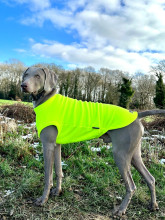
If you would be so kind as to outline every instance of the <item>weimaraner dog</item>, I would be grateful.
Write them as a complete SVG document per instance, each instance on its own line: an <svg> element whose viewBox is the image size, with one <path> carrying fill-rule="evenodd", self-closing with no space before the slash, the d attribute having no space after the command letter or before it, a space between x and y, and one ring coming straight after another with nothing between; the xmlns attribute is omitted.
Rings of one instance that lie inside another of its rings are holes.
<svg viewBox="0 0 165 220"><path fill-rule="evenodd" d="M126 211L128 205L135 191L136 187L134 182L132 178L130 168L131 164L136 168L145 180L150 190L151 194L151 210L158 210L158 205L156 201L155 186L155 179L150 173L145 166L142 161L141 154L141 140L143 133L143 127L139 119L146 116L150 115L161 114L165 114L165 110L152 110L138 113L138 118L134 122L127 126L119 129L111 130L108 131L101 137L105 143L112 142L114 159L117 166L124 181L126 189L126 194L121 204L118 209L114 211L114 215L122 216ZM43 195L36 200L35 204L42 206L48 199L50 193L57 196L61 193L61 185L63 176L61 162L61 145L56 143L56 138L58 134L57 128L52 125L43 129L40 136L41 141L43 145L44 162L45 178L45 184L44 188ZM46 101L51 97L55 95L56 91L55 86L56 88L57 79L56 74L44 67L43 68L29 67L23 74L21 87L23 92L30 93L33 99L33 104L34 108L42 104ZM55 163L56 183L57 181L56 188L52 188L53 186L53 163Z"/></svg>

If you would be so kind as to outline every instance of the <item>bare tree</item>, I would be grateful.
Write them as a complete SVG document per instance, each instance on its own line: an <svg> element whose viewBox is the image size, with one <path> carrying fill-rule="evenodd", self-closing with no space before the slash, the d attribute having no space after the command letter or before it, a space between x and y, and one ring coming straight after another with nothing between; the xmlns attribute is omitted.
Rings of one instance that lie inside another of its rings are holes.
<svg viewBox="0 0 165 220"><path fill-rule="evenodd" d="M156 66L151 66L151 72L155 73L156 74L160 74L161 73L164 77L165 73L165 60L161 60Z"/></svg>
<svg viewBox="0 0 165 220"><path fill-rule="evenodd" d="M153 107L154 105L153 98L155 94L155 83L156 79L155 78L153 75L140 75L135 78L134 79L134 88L135 92L132 103L132 105L133 103L135 108L144 109L148 109Z"/></svg>
<svg viewBox="0 0 165 220"><path fill-rule="evenodd" d="M22 72L26 69L25 65L21 62L17 60L10 60L10 61L0 65L0 79L1 81L0 86L1 84L0 89L4 94L4 98L11 98L15 99L17 95L19 98L21 95L20 87ZM12 97L9 97L10 96Z"/></svg>

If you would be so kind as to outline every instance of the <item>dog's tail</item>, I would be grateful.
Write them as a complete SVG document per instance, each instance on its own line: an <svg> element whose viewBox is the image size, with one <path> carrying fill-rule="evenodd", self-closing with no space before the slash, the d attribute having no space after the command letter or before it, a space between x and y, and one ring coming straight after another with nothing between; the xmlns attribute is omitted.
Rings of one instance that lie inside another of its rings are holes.
<svg viewBox="0 0 165 220"><path fill-rule="evenodd" d="M150 110L146 111L140 112L139 111L138 116L139 119L147 116L159 114L164 114L165 116L165 110Z"/></svg>

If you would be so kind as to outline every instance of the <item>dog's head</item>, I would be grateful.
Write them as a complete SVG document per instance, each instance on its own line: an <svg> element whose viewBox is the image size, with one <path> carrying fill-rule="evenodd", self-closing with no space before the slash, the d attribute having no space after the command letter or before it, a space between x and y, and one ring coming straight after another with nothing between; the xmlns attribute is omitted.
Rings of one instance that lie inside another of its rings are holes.
<svg viewBox="0 0 165 220"><path fill-rule="evenodd" d="M28 93L35 95L39 94L41 91L45 91L46 94L50 93L56 86L57 81L57 77L55 73L53 71L49 71L48 69L44 67L42 68L34 67L30 67L23 73L22 78L21 88L23 92Z"/></svg>

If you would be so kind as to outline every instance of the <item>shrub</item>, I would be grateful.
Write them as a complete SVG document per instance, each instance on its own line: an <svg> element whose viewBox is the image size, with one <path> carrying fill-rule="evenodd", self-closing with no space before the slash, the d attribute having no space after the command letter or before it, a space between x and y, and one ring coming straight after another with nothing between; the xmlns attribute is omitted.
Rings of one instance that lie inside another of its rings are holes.
<svg viewBox="0 0 165 220"><path fill-rule="evenodd" d="M26 123L31 123L35 121L35 114L32 107L28 104L16 103L17 104L9 105L3 105L1 108L1 112L4 116L16 119L17 120L22 120Z"/></svg>

